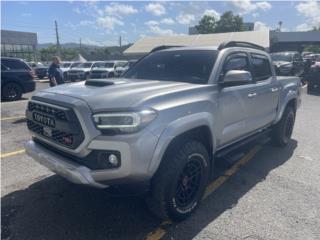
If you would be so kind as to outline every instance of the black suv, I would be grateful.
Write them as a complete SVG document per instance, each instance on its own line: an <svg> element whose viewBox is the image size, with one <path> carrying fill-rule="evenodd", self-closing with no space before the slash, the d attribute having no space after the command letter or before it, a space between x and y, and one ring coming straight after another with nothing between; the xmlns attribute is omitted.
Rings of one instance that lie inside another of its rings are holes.
<svg viewBox="0 0 320 240"><path fill-rule="evenodd" d="M28 65L33 69L35 74L39 79L43 79L43 78L47 77L48 67L44 65L41 63L29 62Z"/></svg>
<svg viewBox="0 0 320 240"><path fill-rule="evenodd" d="M35 90L34 72L23 60L16 58L8 58L2 57L1 60L1 100L12 101L20 99L23 93L31 92Z"/></svg>
<svg viewBox="0 0 320 240"><path fill-rule="evenodd" d="M300 53L292 51L287 51L289 52L280 52L272 53L270 54L272 59L273 64L275 68L277 75L282 76L301 76L304 72L304 64L303 59Z"/></svg>

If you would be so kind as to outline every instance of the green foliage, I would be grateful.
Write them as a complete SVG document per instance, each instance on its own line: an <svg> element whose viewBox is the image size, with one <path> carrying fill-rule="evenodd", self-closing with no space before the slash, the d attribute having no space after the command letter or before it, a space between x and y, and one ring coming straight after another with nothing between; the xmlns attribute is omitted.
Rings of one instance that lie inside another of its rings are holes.
<svg viewBox="0 0 320 240"><path fill-rule="evenodd" d="M217 24L216 20L213 16L205 15L199 22L199 23L196 27L197 31L201 34L204 34L215 33L216 24Z"/></svg>
<svg viewBox="0 0 320 240"><path fill-rule="evenodd" d="M238 15L234 15L232 11L227 11L221 16L219 20L217 20L212 16L205 15L201 20L200 20L198 25L196 25L196 28L200 34L219 33L244 31L245 29L242 17Z"/></svg>
<svg viewBox="0 0 320 240"><path fill-rule="evenodd" d="M79 52L85 59L90 60L98 60L119 59L123 58L122 52L131 45L128 45L120 47L116 46L112 47L99 47L86 45L81 48L81 50L77 48L72 48L62 47L61 50L61 57L62 61L70 61L78 57ZM57 48L54 44L45 48L40 49L39 52L39 56L40 60L45 62L49 62L52 60L53 56L56 56L58 51L57 52Z"/></svg>
<svg viewBox="0 0 320 240"><path fill-rule="evenodd" d="M318 45L309 45L305 47L304 50L305 51L307 52L320 53L320 46Z"/></svg>
<svg viewBox="0 0 320 240"><path fill-rule="evenodd" d="M320 31L320 26L316 27L317 26L313 27L314 28L310 31Z"/></svg>

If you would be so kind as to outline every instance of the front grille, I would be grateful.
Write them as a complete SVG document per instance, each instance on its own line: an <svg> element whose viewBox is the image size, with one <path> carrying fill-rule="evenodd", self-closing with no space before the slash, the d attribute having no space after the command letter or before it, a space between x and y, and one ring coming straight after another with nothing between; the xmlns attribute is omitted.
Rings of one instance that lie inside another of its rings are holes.
<svg viewBox="0 0 320 240"><path fill-rule="evenodd" d="M68 74L73 75L81 75L85 72L81 71L69 71Z"/></svg>
<svg viewBox="0 0 320 240"><path fill-rule="evenodd" d="M49 114L60 120L66 121L67 120L66 113L62 110L49 106L40 104L33 102L29 102L28 105L28 109L29 111L33 111L35 110L38 112Z"/></svg>
<svg viewBox="0 0 320 240"><path fill-rule="evenodd" d="M52 130L51 135L49 136L45 134L44 128L45 127L30 120L27 120L27 125L30 130L42 136L43 137L47 138L58 144L70 147L73 143L73 134L64 132L59 130Z"/></svg>
<svg viewBox="0 0 320 240"><path fill-rule="evenodd" d="M57 107L50 106L30 101L28 104L27 117L28 118L27 123L29 130L46 139L52 142L60 145L66 147L74 149L80 145L84 139L84 135L81 128L80 124L73 110L69 109L64 110ZM35 121L34 117L34 113L40 113L48 117L53 118L55 123L54 127L46 125L44 122Z"/></svg>
<svg viewBox="0 0 320 240"><path fill-rule="evenodd" d="M102 74L106 74L108 72L96 71L91 71L92 74L96 74L101 75Z"/></svg>

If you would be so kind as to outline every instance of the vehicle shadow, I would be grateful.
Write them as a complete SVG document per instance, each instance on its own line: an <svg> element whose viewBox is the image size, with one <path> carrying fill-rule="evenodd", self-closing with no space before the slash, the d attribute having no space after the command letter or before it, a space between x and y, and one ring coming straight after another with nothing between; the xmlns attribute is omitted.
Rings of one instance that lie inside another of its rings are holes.
<svg viewBox="0 0 320 240"><path fill-rule="evenodd" d="M162 223L149 213L141 197L114 197L104 191L71 184L58 176L54 175L34 183L26 189L10 193L2 198L2 222L1 226L2 232L2 239L30 239L34 240L41 239L79 239L144 239L148 233L156 229ZM169 225L165 227L168 233L164 238L171 239L191 239L226 210L236 205L239 199L258 183L264 180L270 171L286 162L292 155L297 145L297 141L291 140L288 146L283 149L276 148L266 145L256 156L202 203L194 215L183 222Z"/></svg>

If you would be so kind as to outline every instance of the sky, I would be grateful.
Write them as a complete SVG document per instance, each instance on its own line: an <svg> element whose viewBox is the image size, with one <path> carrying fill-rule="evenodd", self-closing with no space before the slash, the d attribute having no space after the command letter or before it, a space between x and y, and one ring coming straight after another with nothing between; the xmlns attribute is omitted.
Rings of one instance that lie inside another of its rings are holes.
<svg viewBox="0 0 320 240"><path fill-rule="evenodd" d="M231 0L228 1L112 1L1 1L1 29L34 32L38 33L38 43L52 43L56 42L54 22L56 19L61 43L79 42L81 37L82 43L103 46L118 45L120 35L123 44L132 43L145 36L174 35L188 34L188 27L196 25L204 14L215 16L217 20L223 12L230 10L242 16L245 22L255 22L255 30L262 30L268 28L273 29L277 28L279 21L283 22L282 31L308 31L314 26L320 26L320 1L311 0L307 1L261 1L239 0Z"/></svg>

